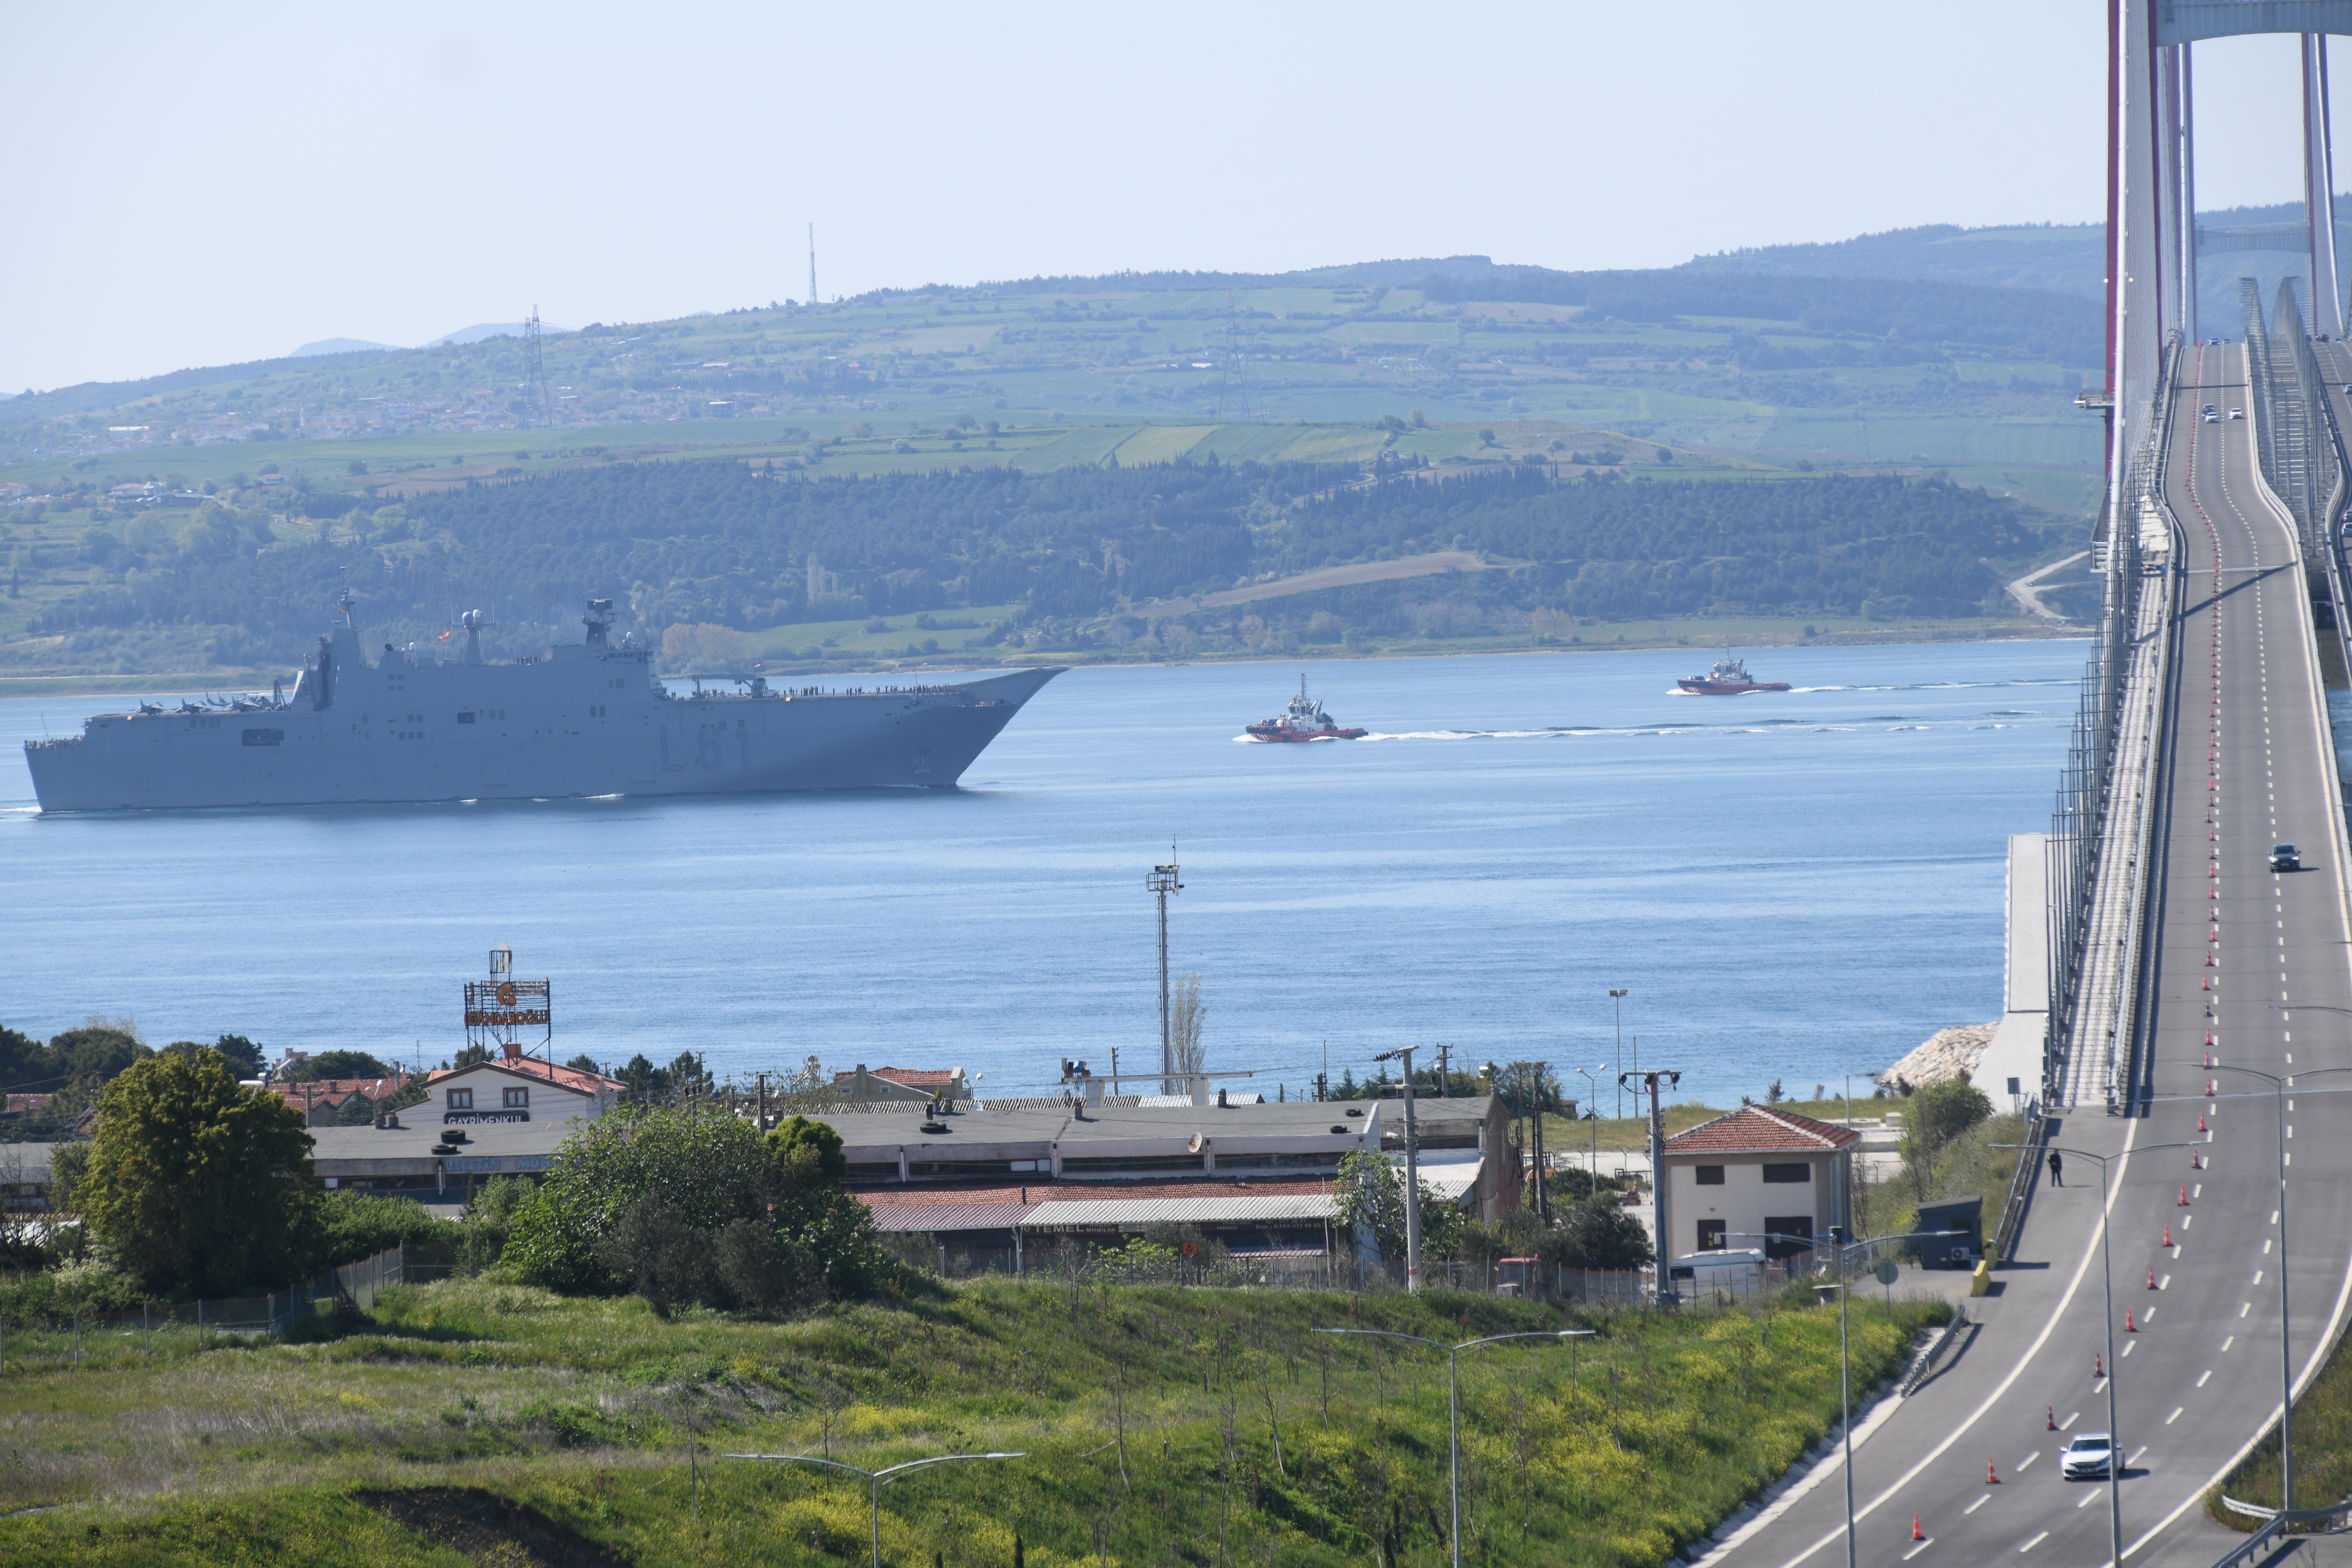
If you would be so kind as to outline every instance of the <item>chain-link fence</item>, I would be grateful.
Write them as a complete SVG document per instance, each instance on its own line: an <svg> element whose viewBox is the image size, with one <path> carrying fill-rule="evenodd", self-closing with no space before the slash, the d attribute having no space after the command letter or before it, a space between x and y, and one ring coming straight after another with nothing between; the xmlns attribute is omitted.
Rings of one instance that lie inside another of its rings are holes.
<svg viewBox="0 0 2352 1568"><path fill-rule="evenodd" d="M383 1290L406 1282L403 1247L396 1247L373 1257L335 1268L284 1291L143 1306L134 1310L93 1310L65 1304L37 1319L14 1321L0 1319L0 1366L113 1366L161 1355L191 1354L222 1342L264 1341L286 1336L310 1317L331 1312L339 1300L366 1310Z"/></svg>
<svg viewBox="0 0 2352 1568"><path fill-rule="evenodd" d="M1213 1250L1192 1258L1135 1260L1121 1252L1062 1242L1014 1248L963 1248L906 1235L885 1243L902 1264L951 1282L997 1278L1046 1289L1114 1284L1170 1285L1197 1289L1396 1292L1409 1288L1402 1263L1319 1253L1229 1253ZM1608 1307L1656 1305L1655 1269L1597 1270L1534 1258L1432 1259L1423 1264L1423 1288ZM1673 1279L1678 1305L1729 1305L1769 1296L1818 1271L1806 1254L1788 1259L1700 1268ZM1855 1269L1865 1269L1899 1245L1856 1249Z"/></svg>

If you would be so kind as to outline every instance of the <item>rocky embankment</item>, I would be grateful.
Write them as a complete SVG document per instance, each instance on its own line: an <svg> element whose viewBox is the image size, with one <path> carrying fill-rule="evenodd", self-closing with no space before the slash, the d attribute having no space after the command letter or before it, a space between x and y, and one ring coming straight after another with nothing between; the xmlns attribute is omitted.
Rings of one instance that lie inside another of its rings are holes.
<svg viewBox="0 0 2352 1568"><path fill-rule="evenodd" d="M1985 1050L1999 1027L1998 1021L1980 1025L1957 1026L1941 1029L1874 1078L1876 1082L1892 1089L1899 1079L1914 1087L1974 1074Z"/></svg>

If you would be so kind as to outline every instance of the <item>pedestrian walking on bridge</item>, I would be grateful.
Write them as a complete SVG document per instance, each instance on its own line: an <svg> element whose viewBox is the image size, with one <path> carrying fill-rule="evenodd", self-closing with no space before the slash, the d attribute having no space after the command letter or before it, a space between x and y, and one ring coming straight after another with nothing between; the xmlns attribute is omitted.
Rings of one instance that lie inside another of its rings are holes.
<svg viewBox="0 0 2352 1568"><path fill-rule="evenodd" d="M2063 1162L2060 1152L2053 1148L2048 1158L2048 1164L2053 1186L2063 1187Z"/></svg>

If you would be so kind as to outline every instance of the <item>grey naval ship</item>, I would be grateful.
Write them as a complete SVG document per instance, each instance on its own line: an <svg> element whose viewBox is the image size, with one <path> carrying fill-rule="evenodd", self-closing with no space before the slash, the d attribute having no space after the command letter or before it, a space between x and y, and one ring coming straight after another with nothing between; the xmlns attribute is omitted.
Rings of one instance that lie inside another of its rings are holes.
<svg viewBox="0 0 2352 1568"><path fill-rule="evenodd" d="M339 624L320 637L289 695L279 681L269 697L98 715L86 720L81 735L25 742L40 808L46 812L488 799L688 795L882 787L949 788L1058 668L1026 668L956 684L832 690L774 688L761 676L729 678L730 689L675 695L654 675L651 647L635 634L611 640L612 601L588 601L585 641L514 662L487 662L480 653L478 612L464 616L465 643L454 659L385 645L373 664L365 658L346 593Z"/></svg>

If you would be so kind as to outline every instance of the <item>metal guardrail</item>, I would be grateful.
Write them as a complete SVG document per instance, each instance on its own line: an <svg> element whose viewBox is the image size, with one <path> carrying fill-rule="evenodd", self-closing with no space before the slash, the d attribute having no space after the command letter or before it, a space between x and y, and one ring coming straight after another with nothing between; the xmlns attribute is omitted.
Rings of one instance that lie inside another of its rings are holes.
<svg viewBox="0 0 2352 1568"><path fill-rule="evenodd" d="M2049 1119L2044 1113L2039 1098L2030 1100L2025 1109L2023 1142L1986 1255L1997 1263L2012 1260L2030 1196L2038 1176L2042 1147L2048 1136Z"/></svg>
<svg viewBox="0 0 2352 1568"><path fill-rule="evenodd" d="M2261 1519L2265 1521L2242 1542L2216 1562L2214 1568L2240 1568L2291 1533L2339 1533L2352 1522L2347 1516L2352 1512L2352 1498L2318 1509L2278 1510L2242 1502L2223 1495L2221 1500L2225 1508L2242 1516Z"/></svg>
<svg viewBox="0 0 2352 1568"><path fill-rule="evenodd" d="M1918 1355L1900 1388L1898 1396L1906 1398L1921 1385L1943 1354L1958 1334L1972 1324L1965 1305L1955 1307L1953 1317L1933 1342Z"/></svg>

